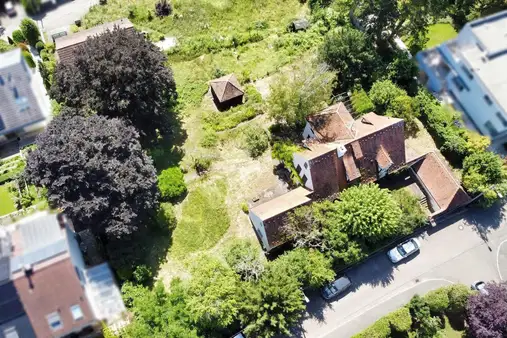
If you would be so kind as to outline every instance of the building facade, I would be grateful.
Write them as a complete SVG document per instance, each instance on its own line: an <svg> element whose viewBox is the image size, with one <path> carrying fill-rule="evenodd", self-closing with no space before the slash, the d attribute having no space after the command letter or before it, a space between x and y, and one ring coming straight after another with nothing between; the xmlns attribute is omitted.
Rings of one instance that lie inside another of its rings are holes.
<svg viewBox="0 0 507 338"><path fill-rule="evenodd" d="M455 38L434 48L419 52L416 57L421 73L421 80L430 90L440 96L448 97L451 104L458 110L464 113L464 119L472 122L471 127L482 134L491 138L493 145L502 145L507 142L507 95L505 95L507 88L507 10L496 14L467 23Z"/></svg>
<svg viewBox="0 0 507 338"><path fill-rule="evenodd" d="M49 98L43 85L42 79L38 72L29 68L22 54L20 48L0 54L0 145L13 141L21 139L28 135L42 130L49 121L51 108Z"/></svg>

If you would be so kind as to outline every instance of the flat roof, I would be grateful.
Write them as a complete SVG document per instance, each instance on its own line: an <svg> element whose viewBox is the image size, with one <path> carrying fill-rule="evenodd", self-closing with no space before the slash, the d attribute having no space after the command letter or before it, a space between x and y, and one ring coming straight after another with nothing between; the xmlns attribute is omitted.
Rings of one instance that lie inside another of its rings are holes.
<svg viewBox="0 0 507 338"><path fill-rule="evenodd" d="M21 63L22 53L20 48L16 48L14 49L0 54L0 68L5 68L9 67L13 65L19 64Z"/></svg>
<svg viewBox="0 0 507 338"><path fill-rule="evenodd" d="M311 198L308 197L312 192L302 187L299 187L295 189L288 192L265 203L259 205L251 209L250 212L256 215L262 220L266 220L291 210L297 207L305 204L311 201Z"/></svg>
<svg viewBox="0 0 507 338"><path fill-rule="evenodd" d="M116 26L123 29L130 28L134 26L127 18L123 18L112 22L107 23L82 31L72 34L56 38L55 42L56 46L56 50L58 50L66 47L84 42L89 37L98 35L108 30L112 30Z"/></svg>

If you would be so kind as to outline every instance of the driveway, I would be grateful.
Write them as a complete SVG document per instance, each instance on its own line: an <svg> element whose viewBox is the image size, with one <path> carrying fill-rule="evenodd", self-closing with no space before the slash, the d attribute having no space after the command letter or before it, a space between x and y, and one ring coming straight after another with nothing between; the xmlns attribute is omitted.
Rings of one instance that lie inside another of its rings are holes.
<svg viewBox="0 0 507 338"><path fill-rule="evenodd" d="M31 16L44 30L46 32L50 32L56 29L69 26L74 23L74 21L82 18L89 10L92 5L98 4L98 0L58 0L54 6L51 2L44 4L42 11L36 15ZM28 17L20 3L15 3L15 7L17 12L16 16L11 18L7 17L4 13L0 13L0 20L6 29L5 35L1 37L5 39L7 35L11 36L13 31L18 28L20 23L23 18Z"/></svg>
<svg viewBox="0 0 507 338"><path fill-rule="evenodd" d="M349 337L369 326L379 318L408 302L415 293L423 294L433 289L453 283L470 284L477 280L498 280L502 277L507 278L507 222L503 217L504 207L498 206L484 211L475 209L464 214L462 219L449 221L434 228L420 236L421 244L421 252L405 262L394 266L390 262L384 253L378 254L359 266L346 272L355 285L349 293L332 302L326 302L316 294L309 295L311 300L308 306L307 316L302 323L300 337L321 337L332 338Z"/></svg>

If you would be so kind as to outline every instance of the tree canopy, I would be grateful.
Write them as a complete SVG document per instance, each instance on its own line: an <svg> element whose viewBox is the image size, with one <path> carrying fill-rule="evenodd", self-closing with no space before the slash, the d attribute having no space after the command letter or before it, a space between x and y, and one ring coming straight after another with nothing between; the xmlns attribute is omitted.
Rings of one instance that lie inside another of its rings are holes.
<svg viewBox="0 0 507 338"><path fill-rule="evenodd" d="M58 63L55 71L51 93L52 97L65 105L76 108L82 108L82 112L92 112L110 117L122 117L128 120L137 128L142 140L155 139L157 129L164 133L170 130L176 96L175 84L171 69L165 65L166 57L157 47L144 38L142 34L116 28L95 37L87 40L73 56L71 61Z"/></svg>
<svg viewBox="0 0 507 338"><path fill-rule="evenodd" d="M119 119L110 119L95 115L88 118L73 115L66 109L62 114L52 120L44 132L39 135L36 140L37 147L28 156L25 172L29 180L36 185L46 187L48 201L52 207L61 208L73 221L77 228L89 228L96 234L106 234L119 237L133 233L141 226L142 222L156 206L158 194L156 182L156 174L151 159L144 153L138 140L138 134L135 129Z"/></svg>
<svg viewBox="0 0 507 338"><path fill-rule="evenodd" d="M507 286L504 284L499 284L492 282L485 286L489 294L477 293L469 297L467 305L467 321L471 335L474 337L485 337L498 338L507 336Z"/></svg>

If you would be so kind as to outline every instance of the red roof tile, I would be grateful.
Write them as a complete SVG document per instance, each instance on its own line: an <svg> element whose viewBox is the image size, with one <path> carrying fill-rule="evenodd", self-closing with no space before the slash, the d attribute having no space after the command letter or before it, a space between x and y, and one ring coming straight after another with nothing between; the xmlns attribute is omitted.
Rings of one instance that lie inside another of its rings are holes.
<svg viewBox="0 0 507 338"><path fill-rule="evenodd" d="M342 102L331 106L316 114L311 115L307 117L307 121L310 125L320 142L329 142L341 140L351 139L355 138L351 130L351 126L354 120L347 109Z"/></svg>
<svg viewBox="0 0 507 338"><path fill-rule="evenodd" d="M383 145L381 145L378 150L376 158L376 160L379 166L383 168L387 168L391 166L393 163L391 159L387 153L385 151Z"/></svg>
<svg viewBox="0 0 507 338"><path fill-rule="evenodd" d="M435 153L432 152L427 154L420 160L413 164L412 167L428 191L432 196L440 208L439 213L449 209L451 209L470 201L470 198L453 176L450 170L443 161L439 159Z"/></svg>
<svg viewBox="0 0 507 338"><path fill-rule="evenodd" d="M353 154L350 152L346 152L343 158L344 165L347 176L348 181L353 181L361 177L361 175L357 166L355 162Z"/></svg>

